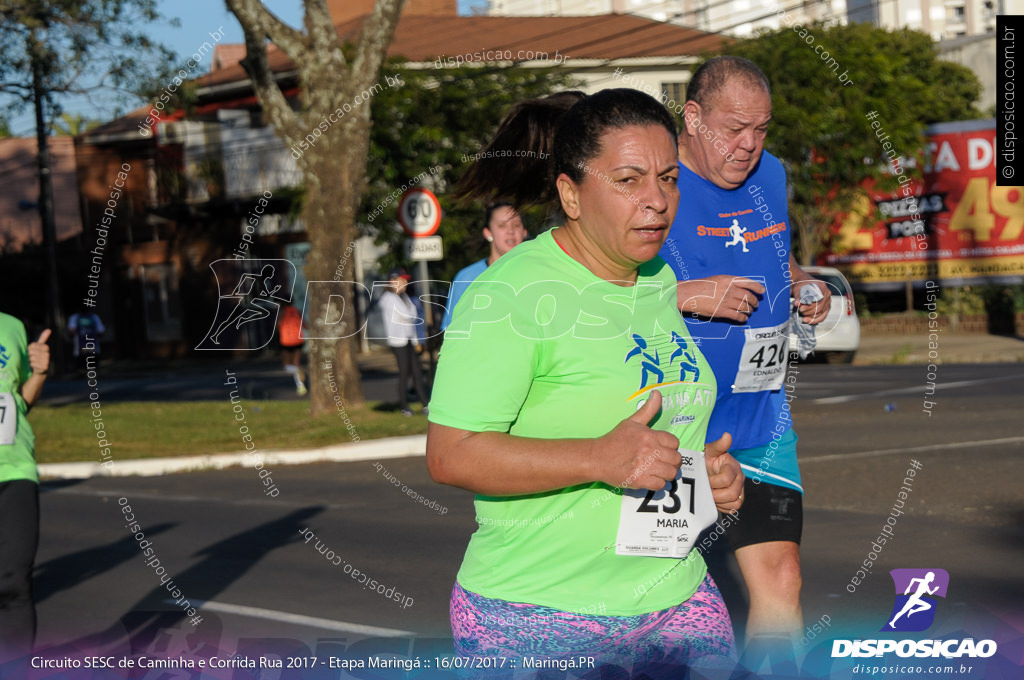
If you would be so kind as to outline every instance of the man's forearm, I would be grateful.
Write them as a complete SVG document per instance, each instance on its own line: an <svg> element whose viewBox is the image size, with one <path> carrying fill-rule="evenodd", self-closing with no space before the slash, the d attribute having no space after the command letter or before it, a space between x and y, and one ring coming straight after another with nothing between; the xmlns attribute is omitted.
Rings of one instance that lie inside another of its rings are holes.
<svg viewBox="0 0 1024 680"><path fill-rule="evenodd" d="M814 278L805 272L796 260L794 256L790 252L790 270L793 284L802 281L810 280Z"/></svg>

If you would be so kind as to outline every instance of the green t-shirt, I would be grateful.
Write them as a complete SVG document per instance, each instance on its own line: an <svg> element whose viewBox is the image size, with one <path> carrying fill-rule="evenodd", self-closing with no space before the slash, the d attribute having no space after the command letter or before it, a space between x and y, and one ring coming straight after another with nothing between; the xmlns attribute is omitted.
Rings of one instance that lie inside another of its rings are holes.
<svg viewBox="0 0 1024 680"><path fill-rule="evenodd" d="M17 318L0 313L0 393L8 393L12 397L16 412L11 413L5 408L0 413L1 419L16 418L16 431L14 444L0 445L0 482L27 480L38 482L38 473L34 456L35 435L26 417L28 407L20 392L21 386L31 375L27 351L27 338L24 326Z"/></svg>
<svg viewBox="0 0 1024 680"><path fill-rule="evenodd" d="M637 409L654 386L663 394L663 409L653 427L678 436L681 448L701 450L717 387L709 365L694 345L676 307L676 276L660 257L641 266L636 286L620 286L600 279L562 250L549 231L502 257L468 288L446 332L430 406L430 421L468 431L496 431L529 438L595 438L606 434ZM466 589L486 597L553 607L564 611L621 616L649 613L680 604L694 594L707 570L697 549L684 559L615 554L622 492L599 482L550 492L511 497L475 497L478 528L471 538L457 581Z"/></svg>

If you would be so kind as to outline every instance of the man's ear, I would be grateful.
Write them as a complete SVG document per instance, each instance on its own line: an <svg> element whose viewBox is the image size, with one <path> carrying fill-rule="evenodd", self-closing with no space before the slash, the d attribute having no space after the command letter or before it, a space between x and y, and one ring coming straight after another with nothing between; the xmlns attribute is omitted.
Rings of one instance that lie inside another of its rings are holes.
<svg viewBox="0 0 1024 680"><path fill-rule="evenodd" d="M690 100L685 103L683 110L683 115L685 123L683 127L684 134L693 137L697 136L699 128L703 122L702 118L704 114L702 107L694 101Z"/></svg>

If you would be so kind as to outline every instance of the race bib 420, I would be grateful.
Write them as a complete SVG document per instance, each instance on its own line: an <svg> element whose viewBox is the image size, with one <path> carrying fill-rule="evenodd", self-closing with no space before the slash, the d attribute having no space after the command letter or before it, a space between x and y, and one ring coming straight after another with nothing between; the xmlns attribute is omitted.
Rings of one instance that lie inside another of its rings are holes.
<svg viewBox="0 0 1024 680"><path fill-rule="evenodd" d="M746 393L777 390L782 387L786 373L788 353L788 332L789 320L775 327L745 329L745 340L741 353L735 382L732 388L733 393Z"/></svg>

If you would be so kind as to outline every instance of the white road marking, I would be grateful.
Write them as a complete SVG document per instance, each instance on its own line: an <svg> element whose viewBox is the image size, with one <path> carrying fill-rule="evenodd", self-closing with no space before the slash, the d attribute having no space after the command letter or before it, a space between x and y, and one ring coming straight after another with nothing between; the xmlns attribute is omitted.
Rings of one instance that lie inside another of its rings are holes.
<svg viewBox="0 0 1024 680"><path fill-rule="evenodd" d="M824 462L838 460L843 460L912 453L961 448L990 446L1003 444L1024 442L1024 436L1018 436L996 439L937 444L914 447L868 451L803 458L799 459L800 464L815 462Z"/></svg>
<svg viewBox="0 0 1024 680"><path fill-rule="evenodd" d="M810 400L814 404L836 404L882 396L916 393L923 393L923 385L911 387L885 390L867 393L821 398ZM946 389L1012 380L1024 379L1024 373L1021 374L984 379L968 380L946 383L936 381L936 392Z"/></svg>
<svg viewBox="0 0 1024 680"><path fill-rule="evenodd" d="M360 624L321 618L261 608L210 601L193 601L198 609L263 619L320 629L380 637L417 637L417 632L371 626ZM165 600L165 603L175 604L176 600Z"/></svg>

